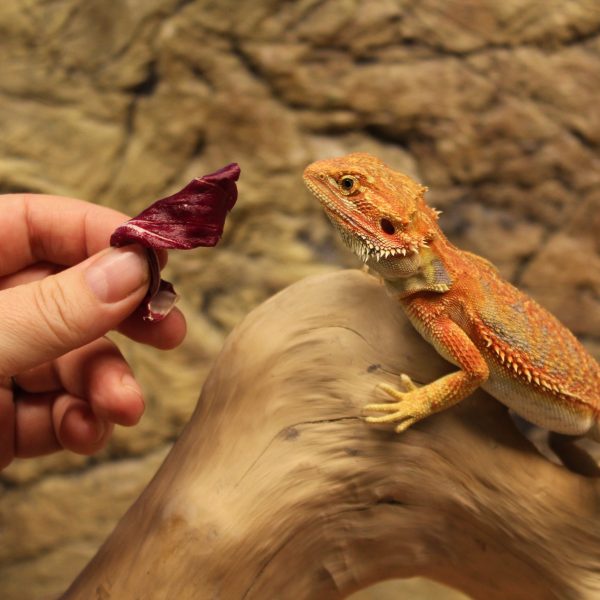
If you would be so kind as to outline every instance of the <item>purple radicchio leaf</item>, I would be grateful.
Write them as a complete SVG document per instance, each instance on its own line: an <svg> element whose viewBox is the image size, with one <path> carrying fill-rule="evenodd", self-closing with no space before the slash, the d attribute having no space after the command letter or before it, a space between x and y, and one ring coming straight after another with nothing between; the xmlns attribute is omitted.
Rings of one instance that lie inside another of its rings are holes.
<svg viewBox="0 0 600 600"><path fill-rule="evenodd" d="M147 249L151 277L148 292L141 305L144 320L160 321L170 312L178 297L171 283L161 279L156 249L190 249L201 246L213 246L217 244L222 234L226 215L233 207L237 199L237 182L241 171L235 162L215 172L193 180L179 192L155 202L139 214L116 229L111 236L110 245L118 247L133 243L140 244Z"/></svg>

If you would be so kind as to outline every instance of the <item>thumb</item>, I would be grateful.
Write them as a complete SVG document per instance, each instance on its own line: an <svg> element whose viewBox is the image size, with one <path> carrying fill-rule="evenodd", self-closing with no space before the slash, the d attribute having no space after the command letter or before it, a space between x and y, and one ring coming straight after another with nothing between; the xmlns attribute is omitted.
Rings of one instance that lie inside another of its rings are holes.
<svg viewBox="0 0 600 600"><path fill-rule="evenodd" d="M99 338L115 327L135 310L146 294L149 282L149 273L145 249L134 245L121 248L111 248L65 271L34 282L0 291L0 376L11 376L59 356Z"/></svg>

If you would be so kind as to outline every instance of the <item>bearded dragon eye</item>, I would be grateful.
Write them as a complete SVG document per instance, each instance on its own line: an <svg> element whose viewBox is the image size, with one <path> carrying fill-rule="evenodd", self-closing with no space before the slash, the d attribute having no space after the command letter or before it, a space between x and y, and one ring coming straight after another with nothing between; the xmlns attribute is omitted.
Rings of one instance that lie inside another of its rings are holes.
<svg viewBox="0 0 600 600"><path fill-rule="evenodd" d="M355 192L357 192L360 186L357 178L353 176L349 175L344 175L338 180L338 184L342 193L346 195L349 195Z"/></svg>

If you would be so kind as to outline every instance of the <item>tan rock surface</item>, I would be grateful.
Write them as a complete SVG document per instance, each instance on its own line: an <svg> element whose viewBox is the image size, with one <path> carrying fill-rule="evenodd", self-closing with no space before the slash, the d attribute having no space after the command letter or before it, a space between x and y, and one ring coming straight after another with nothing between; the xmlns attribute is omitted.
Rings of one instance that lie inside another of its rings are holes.
<svg viewBox="0 0 600 600"><path fill-rule="evenodd" d="M359 149L375 153L429 185L431 202L443 210L442 225L455 243L486 256L559 316L596 352L600 347L600 174L600 107L600 9L594 0L542 3L533 0L421 2L382 0L221 1L131 0L54 1L0 2L2 47L0 93L0 192L31 191L73 195L135 213L151 200L177 189L192 177L234 160L241 164L240 196L220 248L172 255L170 273L183 296L191 333L183 348L165 354L123 343L146 389L148 411L138 428L118 431L110 448L94 459L61 455L13 465L0 478L0 598L25 600L58 591L73 577L156 467L165 446L176 437L193 406L204 377L227 332L256 304L300 277L356 262L339 244L301 180L303 166L314 159Z"/></svg>

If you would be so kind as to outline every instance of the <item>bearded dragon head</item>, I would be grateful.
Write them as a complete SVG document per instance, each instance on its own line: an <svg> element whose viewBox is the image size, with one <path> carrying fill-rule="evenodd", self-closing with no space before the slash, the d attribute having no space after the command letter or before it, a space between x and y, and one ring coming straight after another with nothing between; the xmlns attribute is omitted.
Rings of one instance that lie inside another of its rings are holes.
<svg viewBox="0 0 600 600"><path fill-rule="evenodd" d="M387 167L381 160L367 153L353 153L344 157L317 161L308 166L304 173L305 183L321 203L326 213L346 244L366 263L388 278L411 276L420 266L419 254L434 238L439 230L437 224L438 212L424 203L424 194L427 189L408 177Z"/></svg>

